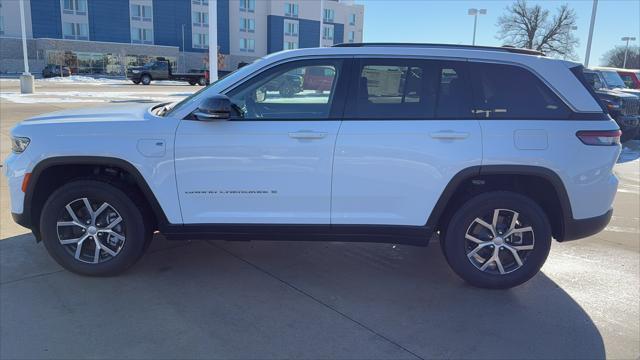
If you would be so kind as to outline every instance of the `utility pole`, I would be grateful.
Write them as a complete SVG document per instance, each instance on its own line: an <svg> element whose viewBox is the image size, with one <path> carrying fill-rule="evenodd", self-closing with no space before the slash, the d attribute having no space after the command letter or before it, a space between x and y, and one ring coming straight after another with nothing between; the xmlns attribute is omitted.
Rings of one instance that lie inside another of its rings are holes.
<svg viewBox="0 0 640 360"><path fill-rule="evenodd" d="M474 16L474 21L473 36L472 45L475 46L477 25L478 15L484 15L488 14L486 9L481 9L471 8L469 9L468 10L468 15Z"/></svg>
<svg viewBox="0 0 640 360"><path fill-rule="evenodd" d="M634 41L637 39L634 37L622 37L621 40L626 42L624 57L623 64L623 68L626 68L626 64L627 60L629 45L629 41Z"/></svg>
<svg viewBox="0 0 640 360"><path fill-rule="evenodd" d="M208 10L209 16L209 78L210 84L218 80L218 55L217 57L218 50L217 27L217 0L209 0Z"/></svg>
<svg viewBox="0 0 640 360"><path fill-rule="evenodd" d="M25 94L34 92L34 78L32 74L30 74L29 69L26 35L26 25L24 11L25 13L24 4L24 0L20 0L20 15L21 21L22 43L23 53L24 67L24 71L20 78L20 83L21 93Z"/></svg>
<svg viewBox="0 0 640 360"><path fill-rule="evenodd" d="M592 41L593 34L595 21L596 17L597 7L598 0L593 0L593 4L591 17L589 30L589 34L587 44L585 59L584 67L588 67Z"/></svg>

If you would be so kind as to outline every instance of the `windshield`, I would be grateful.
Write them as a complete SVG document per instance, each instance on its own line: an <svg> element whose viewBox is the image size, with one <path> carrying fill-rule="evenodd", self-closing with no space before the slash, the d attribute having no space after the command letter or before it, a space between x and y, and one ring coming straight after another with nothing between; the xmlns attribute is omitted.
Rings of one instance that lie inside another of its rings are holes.
<svg viewBox="0 0 640 360"><path fill-rule="evenodd" d="M626 86L624 82L617 72L613 71L601 71L601 75L602 74L607 85L612 88L626 88Z"/></svg>

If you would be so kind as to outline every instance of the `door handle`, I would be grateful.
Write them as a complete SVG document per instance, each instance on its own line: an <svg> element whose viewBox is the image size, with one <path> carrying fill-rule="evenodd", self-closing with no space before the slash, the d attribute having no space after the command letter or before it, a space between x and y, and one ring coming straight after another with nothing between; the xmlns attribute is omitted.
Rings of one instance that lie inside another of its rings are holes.
<svg viewBox="0 0 640 360"><path fill-rule="evenodd" d="M435 139L453 140L457 140L466 139L469 135L470 134L466 132L446 131L437 131L439 132L434 132L430 133L430 136Z"/></svg>
<svg viewBox="0 0 640 360"><path fill-rule="evenodd" d="M297 139L321 139L327 136L326 132L304 131L298 131L296 132L289 132L288 135L290 138Z"/></svg>

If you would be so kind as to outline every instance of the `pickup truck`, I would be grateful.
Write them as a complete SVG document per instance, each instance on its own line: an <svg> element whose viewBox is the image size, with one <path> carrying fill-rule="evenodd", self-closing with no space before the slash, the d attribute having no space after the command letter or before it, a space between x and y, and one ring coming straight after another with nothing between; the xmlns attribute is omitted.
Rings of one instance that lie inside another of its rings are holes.
<svg viewBox="0 0 640 360"><path fill-rule="evenodd" d="M135 84L149 85L152 80L166 80L185 81L192 85L197 85L204 86L208 84L208 76L206 70L200 71L194 71L186 73L174 73L170 62L162 58L161 57L140 67L129 67L125 76Z"/></svg>

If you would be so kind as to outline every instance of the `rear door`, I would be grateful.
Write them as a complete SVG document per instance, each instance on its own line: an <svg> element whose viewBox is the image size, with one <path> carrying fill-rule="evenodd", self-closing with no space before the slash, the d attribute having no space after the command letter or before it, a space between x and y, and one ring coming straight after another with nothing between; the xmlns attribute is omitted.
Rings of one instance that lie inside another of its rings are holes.
<svg viewBox="0 0 640 360"><path fill-rule="evenodd" d="M465 61L447 61L408 59L363 58L358 60L352 73L350 96L345 111L345 116L338 135L334 157L331 219L333 224L425 225L431 211L450 180L462 169L480 164L482 155L480 126L471 111L471 95Z"/></svg>

